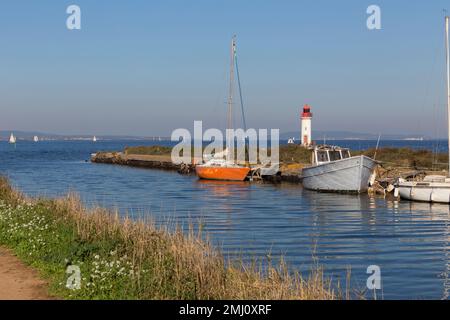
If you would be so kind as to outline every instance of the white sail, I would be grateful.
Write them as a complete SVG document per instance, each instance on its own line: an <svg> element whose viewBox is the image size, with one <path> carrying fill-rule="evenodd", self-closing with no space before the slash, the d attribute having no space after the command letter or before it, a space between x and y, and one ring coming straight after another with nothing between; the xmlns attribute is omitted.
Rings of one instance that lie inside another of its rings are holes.
<svg viewBox="0 0 450 320"><path fill-rule="evenodd" d="M92 140L93 142L97 142L97 139L95 135Z"/></svg>
<svg viewBox="0 0 450 320"><path fill-rule="evenodd" d="M33 139L34 142L39 142L39 140L38 136L34 136Z"/></svg>
<svg viewBox="0 0 450 320"><path fill-rule="evenodd" d="M16 143L16 138L12 132L9 139L9 143L14 144Z"/></svg>

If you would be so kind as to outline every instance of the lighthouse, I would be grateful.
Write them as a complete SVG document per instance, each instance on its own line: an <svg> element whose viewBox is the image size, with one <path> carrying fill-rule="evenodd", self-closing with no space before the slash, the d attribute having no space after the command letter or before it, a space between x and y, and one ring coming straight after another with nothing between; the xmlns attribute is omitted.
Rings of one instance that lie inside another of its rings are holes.
<svg viewBox="0 0 450 320"><path fill-rule="evenodd" d="M306 104L303 108L303 111L301 115L301 136L300 136L302 143L303 146L308 147L312 145L311 128L312 119L312 115L310 106Z"/></svg>

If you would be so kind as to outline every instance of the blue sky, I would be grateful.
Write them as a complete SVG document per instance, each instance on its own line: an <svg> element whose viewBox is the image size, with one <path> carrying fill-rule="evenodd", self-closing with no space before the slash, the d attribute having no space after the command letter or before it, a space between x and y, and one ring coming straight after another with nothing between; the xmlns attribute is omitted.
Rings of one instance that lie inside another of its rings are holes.
<svg viewBox="0 0 450 320"><path fill-rule="evenodd" d="M98 134L169 135L176 127L192 128L194 120L204 120L204 127L225 127L229 43L232 35L237 34L239 60L246 107L248 125L255 128L280 128L282 132L299 130L299 107L308 102L314 111L313 129L370 132L402 133L434 136L445 134L445 106L443 8L449 8L449 1L366 1L362 0L334 1L195 0L143 1L83 0L63 1L41 0L3 0L0 15L0 130L29 130L71 134ZM366 27L366 8L372 4L380 5L382 12L382 31L369 31ZM82 31L66 30L66 8L71 4L80 5L82 12Z"/></svg>

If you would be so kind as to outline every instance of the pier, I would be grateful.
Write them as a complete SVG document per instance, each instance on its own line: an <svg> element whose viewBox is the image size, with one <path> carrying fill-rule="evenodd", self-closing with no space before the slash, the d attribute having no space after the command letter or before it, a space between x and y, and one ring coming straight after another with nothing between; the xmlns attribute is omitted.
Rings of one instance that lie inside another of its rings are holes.
<svg viewBox="0 0 450 320"><path fill-rule="evenodd" d="M189 168L189 165L183 164L174 164L171 160L170 155L145 155L133 154L129 155L123 152L98 152L100 153L93 154L91 158L91 162L95 163L110 164L127 166L144 168L165 170L181 172L187 172ZM192 164L191 169L195 168Z"/></svg>

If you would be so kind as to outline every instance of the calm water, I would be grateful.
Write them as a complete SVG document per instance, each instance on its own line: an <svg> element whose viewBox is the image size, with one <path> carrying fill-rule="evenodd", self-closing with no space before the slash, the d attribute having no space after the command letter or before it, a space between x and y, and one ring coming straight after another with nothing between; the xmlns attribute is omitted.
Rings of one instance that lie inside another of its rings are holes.
<svg viewBox="0 0 450 320"><path fill-rule="evenodd" d="M143 142L118 141L114 142L103 141L95 144L91 142L20 142L16 148L4 142L0 142L0 174L7 175L16 186L30 195L59 196L71 191L77 191L86 203L118 208L123 212L137 217L150 214L158 221L170 219L181 222L202 220L213 241L231 255L245 253L246 257L265 257L270 251L273 256L284 255L290 264L304 272L310 268L314 255L334 278L344 278L348 267L352 269L351 286L364 289L367 277L366 270L369 265L381 266L383 291L377 294L387 299L406 298L448 298L449 280L449 206L403 202L387 202L382 199L371 199L367 196L334 195L309 192L296 185L284 185L209 182L199 181L193 176L182 176L177 173L88 163L90 154L99 150L121 150L124 146L142 145ZM346 141L337 144L358 148L358 143L373 146L376 142ZM415 147L431 147L429 142L403 142Z"/></svg>

